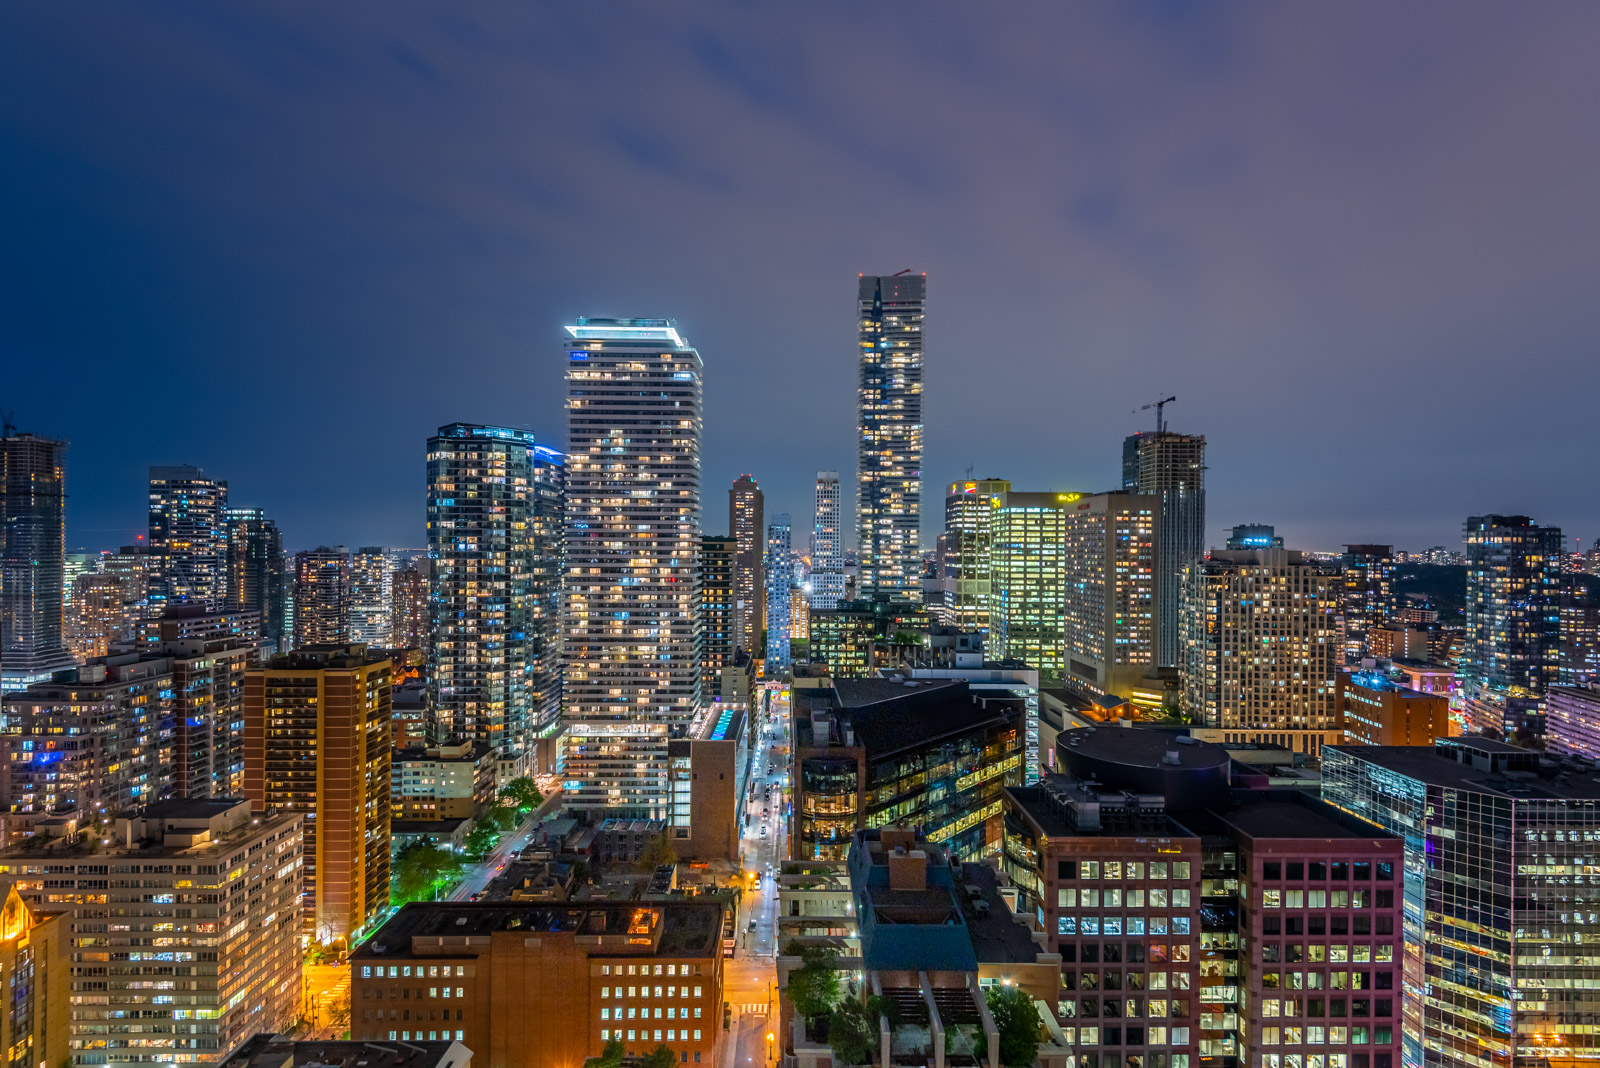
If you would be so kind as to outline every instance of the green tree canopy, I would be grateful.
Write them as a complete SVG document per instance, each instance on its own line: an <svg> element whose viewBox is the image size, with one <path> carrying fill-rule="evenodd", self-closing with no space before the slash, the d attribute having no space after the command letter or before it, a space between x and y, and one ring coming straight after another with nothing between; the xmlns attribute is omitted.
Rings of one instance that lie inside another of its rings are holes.
<svg viewBox="0 0 1600 1068"><path fill-rule="evenodd" d="M873 995L863 1003L852 998L846 998L837 1005L828 1016L828 1042L839 1063L845 1065L862 1065L870 1062L872 1051L879 1037L878 1020L886 1011L886 999Z"/></svg>
<svg viewBox="0 0 1600 1068"><path fill-rule="evenodd" d="M502 805L508 806L524 813L537 809L544 799L533 779L526 777L520 777L509 782L499 790L498 799Z"/></svg>
<svg viewBox="0 0 1600 1068"><path fill-rule="evenodd" d="M838 951L830 947L811 946L800 949L804 964L790 972L786 992L789 1001L797 1013L808 1020L827 1015L839 1001L841 989L839 973L837 969Z"/></svg>
<svg viewBox="0 0 1600 1068"><path fill-rule="evenodd" d="M619 1039L611 1039L606 1043L600 1056L585 1059L584 1068L620 1068L625 1056L625 1047Z"/></svg>
<svg viewBox="0 0 1600 1068"><path fill-rule="evenodd" d="M480 819L475 822L465 841L465 853L475 861L481 861L490 854L499 840L500 834L492 819Z"/></svg>
<svg viewBox="0 0 1600 1068"><path fill-rule="evenodd" d="M999 1052L1001 1063L1008 1068L1025 1068L1035 1063L1040 1042L1040 1019L1034 1002L1030 995L1016 986L997 986L987 989L987 1004L999 1034Z"/></svg>
<svg viewBox="0 0 1600 1068"><path fill-rule="evenodd" d="M676 1068L679 1062L677 1054L663 1043L638 1061L639 1068Z"/></svg>
<svg viewBox="0 0 1600 1068"><path fill-rule="evenodd" d="M660 865L676 864L679 859L671 841L663 834L654 838L647 844L639 862L639 869L649 871Z"/></svg>
<svg viewBox="0 0 1600 1068"><path fill-rule="evenodd" d="M431 900L439 889L459 879L462 867L461 858L452 851L424 843L418 843L403 850L395 858L391 873L391 900L396 905L414 901Z"/></svg>

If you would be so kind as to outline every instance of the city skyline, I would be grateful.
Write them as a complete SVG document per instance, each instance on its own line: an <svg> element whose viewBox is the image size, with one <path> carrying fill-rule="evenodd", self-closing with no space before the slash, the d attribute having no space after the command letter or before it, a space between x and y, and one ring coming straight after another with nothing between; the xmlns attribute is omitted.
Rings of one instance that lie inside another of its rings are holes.
<svg viewBox="0 0 1600 1068"><path fill-rule="evenodd" d="M452 419L529 428L546 444L566 447L550 338L576 313L675 317L707 355L707 486L754 471L778 510L805 516L815 469L853 477L851 275L914 269L935 279L923 491L973 473L1028 486L1115 488L1118 440L1155 422L1134 409L1168 394L1172 428L1209 439L1208 544L1236 522L1273 522L1293 546L1334 550L1342 541L1457 546L1466 514L1528 514L1591 542L1600 532L1600 504L1569 493L1570 479L1538 456L1588 456L1579 389L1482 389L1511 352L1529 379L1570 384L1581 375L1598 326L1580 280L1593 275L1592 139L1577 136L1599 18L1420 7L1386 15L1384 35L1365 34L1361 16L1259 8L1149 18L1117 10L1061 13L1054 32L1020 33L1025 14L928 13L913 42L871 15L845 43L827 12L667 17L641 8L605 33L622 62L666 60L657 89L569 92L584 61L555 42L600 31L597 12L494 10L443 33L423 14L385 18L385 36L349 12L110 16L88 27L52 10L10 10L1 39L26 43L6 66L0 128L17 162L2 180L15 250L5 277L19 310L0 330L16 425L69 441L68 544L111 548L138 532L144 466L190 463L230 482L236 502L276 517L289 546L423 544L415 442ZM927 105L878 146L858 109L868 68L923 92ZM148 419L178 369L208 367L185 381L194 412L225 412L246 381L268 416L244 416L249 433L216 435L212 419ZM301 477L331 452L362 455L372 476L358 493ZM1443 457L1397 508L1373 487L1418 455ZM886 184L939 226L912 230L870 209ZM352 416L334 398L375 378L388 388L386 405ZM1309 405L1329 405L1338 433L1300 435ZM989 344L995 307L1036 310L1007 317L1007 344ZM23 87L60 84L62 68L99 71L42 96ZM1515 440L1465 429L1499 422L1523 429ZM60 392L60 371L109 388ZM205 97L207 110L165 110L160 101ZM929 548L938 519L925 507L920 541ZM121 47L135 27L154 47ZM804 368L805 389L774 388ZM1444 22L1454 47L1431 48Z"/></svg>

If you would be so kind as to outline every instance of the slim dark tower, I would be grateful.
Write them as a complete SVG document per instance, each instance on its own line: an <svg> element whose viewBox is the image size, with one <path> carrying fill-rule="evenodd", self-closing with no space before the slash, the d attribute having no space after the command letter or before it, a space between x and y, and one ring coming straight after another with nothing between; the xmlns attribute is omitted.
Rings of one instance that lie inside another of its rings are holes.
<svg viewBox="0 0 1600 1068"><path fill-rule="evenodd" d="M230 611L257 611L260 615L261 638L273 651L287 651L288 644L285 633L286 588L283 545L281 534L274 521L257 508L232 508L227 511L226 530L227 534L225 608Z"/></svg>
<svg viewBox="0 0 1600 1068"><path fill-rule="evenodd" d="M33 682L48 681L53 672L76 664L65 644L63 631L64 535L64 442L31 434L19 434L8 423L0 433L0 692L22 689Z"/></svg>
<svg viewBox="0 0 1600 1068"><path fill-rule="evenodd" d="M1180 667L1183 656L1180 603L1185 569L1201 560L1205 551L1205 436L1182 434L1163 430L1130 435L1123 443L1123 483L1130 492L1160 498L1157 574L1157 666L1168 668Z"/></svg>

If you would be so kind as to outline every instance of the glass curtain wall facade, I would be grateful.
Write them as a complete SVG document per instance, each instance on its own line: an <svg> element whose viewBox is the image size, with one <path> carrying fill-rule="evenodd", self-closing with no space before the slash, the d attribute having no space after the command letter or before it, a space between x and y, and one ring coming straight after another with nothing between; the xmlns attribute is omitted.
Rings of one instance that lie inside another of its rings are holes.
<svg viewBox="0 0 1600 1068"><path fill-rule="evenodd" d="M766 603L766 673L768 677L780 677L788 668L791 660L790 607L790 594L793 577L791 537L791 520L789 514L779 514L767 525L765 572L767 578Z"/></svg>
<svg viewBox="0 0 1600 1068"><path fill-rule="evenodd" d="M158 615L169 604L198 603L215 610L223 607L226 591L228 482L206 477L201 469L191 466L157 466L149 468L149 545L157 559L149 592L151 614Z"/></svg>
<svg viewBox="0 0 1600 1068"><path fill-rule="evenodd" d="M811 538L810 607L817 609L835 608L844 598L846 591L842 538L842 501L839 471L821 470L816 475L814 521Z"/></svg>
<svg viewBox="0 0 1600 1068"><path fill-rule="evenodd" d="M1392 545L1351 544L1347 546L1342 562L1342 609L1344 621L1344 655L1347 663L1355 664L1368 654L1368 631L1385 625L1389 621L1393 606L1392 588L1394 569Z"/></svg>
<svg viewBox="0 0 1600 1068"><path fill-rule="evenodd" d="M275 652L286 645L285 614L286 582L282 538L276 523L259 508L231 508L227 510L226 529L227 553L224 608L229 611L254 611L259 613L262 639Z"/></svg>
<svg viewBox="0 0 1600 1068"><path fill-rule="evenodd" d="M992 522L990 626L996 658L1021 661L1039 670L1041 680L1061 681L1065 670L1066 513L1075 506L1082 494L1022 492L1009 491L994 498Z"/></svg>
<svg viewBox="0 0 1600 1068"><path fill-rule="evenodd" d="M1466 632L1462 668L1467 695L1503 707L1507 698L1538 699L1558 677L1560 666L1560 599L1562 536L1560 528L1535 525L1527 516L1488 515L1468 517L1465 533L1467 557Z"/></svg>
<svg viewBox="0 0 1600 1068"><path fill-rule="evenodd" d="M946 497L944 537L953 573L954 596L951 608L954 625L963 632L988 633L990 626L990 602L992 591L991 552L994 499L1010 492L1009 480L985 479L950 483Z"/></svg>
<svg viewBox="0 0 1600 1068"><path fill-rule="evenodd" d="M76 662L66 647L63 621L64 581L64 442L32 435L12 433L0 438L0 692L24 688L28 683L48 680L52 672L70 667Z"/></svg>
<svg viewBox="0 0 1600 1068"><path fill-rule="evenodd" d="M566 328L569 435L566 528L566 584L563 610L566 732L565 803L569 808L596 816L667 818L671 806L667 745L670 732L690 722L701 704L700 572L702 389L703 362L669 319L580 319Z"/></svg>
<svg viewBox="0 0 1600 1068"><path fill-rule="evenodd" d="M903 273L892 276L863 276L859 279L857 310L859 363L857 545L859 557L858 598L881 593L918 601L922 598L919 538L923 440L924 322L926 275Z"/></svg>
<svg viewBox="0 0 1600 1068"><path fill-rule="evenodd" d="M1185 569L1205 556L1205 437L1162 431L1132 435L1128 441L1137 443L1133 451L1136 466L1132 491L1160 498L1159 559L1157 570L1158 622L1157 663L1163 667L1176 667L1183 663L1183 647L1180 629L1180 610L1182 579ZM1124 443L1125 484L1128 479L1127 464L1129 449Z"/></svg>

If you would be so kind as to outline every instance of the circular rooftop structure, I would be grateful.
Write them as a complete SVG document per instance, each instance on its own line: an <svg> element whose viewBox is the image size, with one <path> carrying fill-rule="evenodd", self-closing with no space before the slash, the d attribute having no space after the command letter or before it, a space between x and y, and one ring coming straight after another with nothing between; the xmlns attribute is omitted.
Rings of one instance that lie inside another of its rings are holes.
<svg viewBox="0 0 1600 1068"><path fill-rule="evenodd" d="M1227 802L1230 756L1223 747L1172 732L1131 727L1078 727L1059 733L1057 744L1057 765L1074 778L1093 781L1109 788L1164 795L1172 807L1200 807Z"/></svg>

